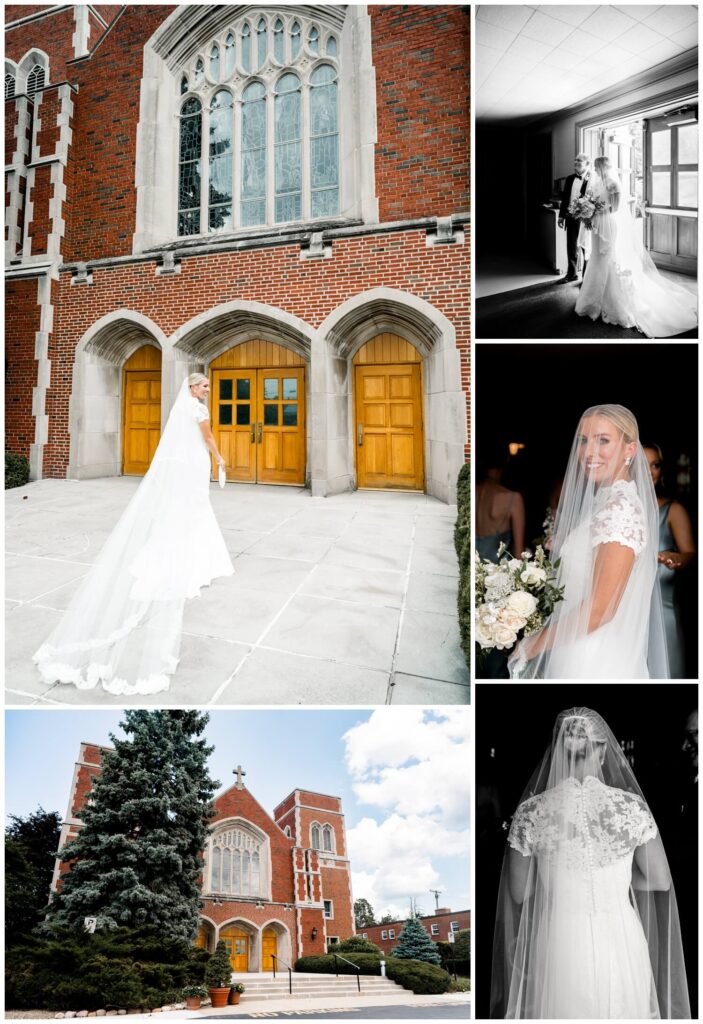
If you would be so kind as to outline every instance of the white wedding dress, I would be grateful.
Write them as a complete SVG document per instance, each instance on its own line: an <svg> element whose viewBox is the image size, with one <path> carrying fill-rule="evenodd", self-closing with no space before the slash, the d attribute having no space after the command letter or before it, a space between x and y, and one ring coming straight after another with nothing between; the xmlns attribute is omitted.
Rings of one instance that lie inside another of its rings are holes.
<svg viewBox="0 0 703 1024"><path fill-rule="evenodd" d="M604 212L595 214L591 233L581 226L580 237L591 234L591 252L575 308L576 314L627 328L636 328L650 338L666 338L693 330L697 325L697 296L661 276L640 240L636 239L634 222L625 204L620 183L614 174L605 181L595 172L589 178L589 193L608 204Z"/></svg>
<svg viewBox="0 0 703 1024"><path fill-rule="evenodd" d="M209 500L210 458L199 424L208 418L208 409L191 394L186 379L181 388L148 471L53 633L33 656L45 684L70 683L83 691L100 686L113 695L144 695L166 690L178 664L185 602L218 577L233 574L234 568Z"/></svg>
<svg viewBox="0 0 703 1024"><path fill-rule="evenodd" d="M592 775L582 781L572 777L519 805L509 833L508 845L525 857L534 857L550 911L537 933L532 955L547 968L534 981L534 990L525 993L526 1004L536 1019L659 1019L656 991L647 943L638 914L629 899L635 849L657 836L657 827L641 797L608 786Z"/></svg>

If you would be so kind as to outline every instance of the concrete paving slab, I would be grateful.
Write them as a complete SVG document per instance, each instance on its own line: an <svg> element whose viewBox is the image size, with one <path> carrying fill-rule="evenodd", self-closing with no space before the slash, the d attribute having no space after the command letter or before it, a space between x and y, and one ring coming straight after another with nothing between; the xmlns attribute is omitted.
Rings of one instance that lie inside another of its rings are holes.
<svg viewBox="0 0 703 1024"><path fill-rule="evenodd" d="M366 607L356 604L306 596L298 596L293 599L265 638L265 645L279 650L308 655L349 665L390 670L399 619L399 610L374 606Z"/></svg>
<svg viewBox="0 0 703 1024"><path fill-rule="evenodd" d="M459 643L459 629L456 615L445 615L406 609L403 620L397 661L395 666L396 672L412 674L442 681L465 684L469 682L467 666Z"/></svg>
<svg viewBox="0 0 703 1024"><path fill-rule="evenodd" d="M346 704L369 706L385 703L388 690L389 672L350 666L336 662L295 655L260 647L250 655L214 703L228 705L292 704L303 705L323 705Z"/></svg>
<svg viewBox="0 0 703 1024"><path fill-rule="evenodd" d="M153 704L204 703L374 703L418 699L423 692L431 702L468 695L465 665L459 649L455 605L457 565L451 538L456 509L421 494L359 491L317 499L301 488L211 485L211 501L235 564L235 575L217 582L186 606L181 661L167 693L153 696ZM8 701L17 703L112 704L104 691L79 691L63 686L48 688L38 680L31 657L69 603L99 549L139 485L138 477L79 481L45 480L8 492L6 502L8 546L19 545L22 553L10 553L6 558L7 669ZM391 671L397 682L390 690Z"/></svg>
<svg viewBox="0 0 703 1024"><path fill-rule="evenodd" d="M397 673L394 678L394 684L391 688L390 703L394 705L398 704L407 705L445 705L460 704L464 705L470 703L470 687L468 683L462 684L430 679L401 673Z"/></svg>

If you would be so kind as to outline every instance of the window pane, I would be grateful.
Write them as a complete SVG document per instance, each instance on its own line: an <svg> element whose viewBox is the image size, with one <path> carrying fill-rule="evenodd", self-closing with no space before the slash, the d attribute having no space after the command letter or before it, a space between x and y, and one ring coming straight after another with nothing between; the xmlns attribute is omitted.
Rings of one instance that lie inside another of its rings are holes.
<svg viewBox="0 0 703 1024"><path fill-rule="evenodd" d="M298 423L298 409L297 404L293 404L289 405L285 404L282 407L282 425L285 426L295 427ZM326 849L331 849L331 847L326 847Z"/></svg>
<svg viewBox="0 0 703 1024"><path fill-rule="evenodd" d="M212 855L212 887L214 891L220 891L221 881L221 852L219 847L214 847Z"/></svg>
<svg viewBox="0 0 703 1024"><path fill-rule="evenodd" d="M199 58L196 63L195 72L195 80L196 84L201 82L204 74L204 65L202 59Z"/></svg>
<svg viewBox="0 0 703 1024"><path fill-rule="evenodd" d="M326 51L327 55L335 57L337 56L337 42L335 36L330 36L327 42Z"/></svg>
<svg viewBox="0 0 703 1024"><path fill-rule="evenodd" d="M191 161L181 165L180 173L179 194L179 209L184 210L196 208L199 210L200 200L200 183L201 179L199 162Z"/></svg>
<svg viewBox="0 0 703 1024"><path fill-rule="evenodd" d="M659 131L652 133L651 139L652 143L652 165L668 165L671 161L671 132L668 128L666 131Z"/></svg>
<svg viewBox="0 0 703 1024"><path fill-rule="evenodd" d="M241 194L242 198L241 219L244 226L262 224L265 220L266 162L266 110L263 84L253 82L244 92L244 102L242 108L242 143Z"/></svg>
<svg viewBox="0 0 703 1024"><path fill-rule="evenodd" d="M226 848L223 852L222 891L227 892L231 892L231 851Z"/></svg>
<svg viewBox="0 0 703 1024"><path fill-rule="evenodd" d="M313 53L319 53L319 35L318 30L313 26L308 33L308 45L310 49Z"/></svg>
<svg viewBox="0 0 703 1024"><path fill-rule="evenodd" d="M678 132L678 158L679 164L698 164L698 126L695 124L680 126Z"/></svg>
<svg viewBox="0 0 703 1024"><path fill-rule="evenodd" d="M219 404L219 426L227 426L232 425L232 406L228 404Z"/></svg>
<svg viewBox="0 0 703 1024"><path fill-rule="evenodd" d="M278 404L268 405L264 404L264 424L270 426L278 426L279 421L278 416Z"/></svg>
<svg viewBox="0 0 703 1024"><path fill-rule="evenodd" d="M183 75L181 80L180 91L182 95L188 91L188 79L186 75ZM7 75L6 77L6 84L7 82ZM6 91L6 98L7 96L7 89Z"/></svg>
<svg viewBox="0 0 703 1024"><path fill-rule="evenodd" d="M219 81L219 49L215 44L212 48L210 55L210 76L215 81Z"/></svg>
<svg viewBox="0 0 703 1024"><path fill-rule="evenodd" d="M301 193L285 196L277 196L275 200L275 218L278 223L289 221L300 220L302 216L302 202Z"/></svg>
<svg viewBox="0 0 703 1024"><path fill-rule="evenodd" d="M651 200L652 204L657 205L667 206L671 205L670 182L671 176L670 172L652 172L652 195Z"/></svg>
<svg viewBox="0 0 703 1024"><path fill-rule="evenodd" d="M268 400L277 400L279 396L278 385L278 378L264 378L264 398Z"/></svg>
<svg viewBox="0 0 703 1024"><path fill-rule="evenodd" d="M236 396L238 400L250 400L250 379L238 379L236 383Z"/></svg>
<svg viewBox="0 0 703 1024"><path fill-rule="evenodd" d="M267 54L267 30L265 21L262 17L259 22L257 28L257 67L259 68L265 63Z"/></svg>
<svg viewBox="0 0 703 1024"><path fill-rule="evenodd" d="M243 202L241 206L241 220L242 226L255 226L265 223L265 202L262 200L251 202Z"/></svg>
<svg viewBox="0 0 703 1024"><path fill-rule="evenodd" d="M240 853L237 849L233 855L233 876L232 891L238 894L241 890L241 871L240 867L241 863L241 857Z"/></svg>
<svg viewBox="0 0 703 1024"><path fill-rule="evenodd" d="M291 28L291 59L294 60L297 56L300 50L301 42L301 29L298 22L294 22Z"/></svg>
<svg viewBox="0 0 703 1024"><path fill-rule="evenodd" d="M233 73L235 65L235 41L233 36L230 32L227 37L225 47L225 76L228 78Z"/></svg>
<svg viewBox="0 0 703 1024"><path fill-rule="evenodd" d="M179 213L178 222L178 232L179 236L195 235L200 233L200 210L193 210Z"/></svg>
<svg viewBox="0 0 703 1024"><path fill-rule="evenodd" d="M231 379L220 379L219 384L219 400L231 401L233 393L233 383Z"/></svg>
<svg viewBox="0 0 703 1024"><path fill-rule="evenodd" d="M233 229L232 209L231 205L223 205L221 206L211 206L209 210L209 229L213 231L227 231Z"/></svg>
<svg viewBox="0 0 703 1024"><path fill-rule="evenodd" d="M236 421L237 425L250 425L250 405L242 403L236 406Z"/></svg>
<svg viewBox="0 0 703 1024"><path fill-rule="evenodd" d="M338 178L337 135L332 135L311 139L311 183L313 188L336 185Z"/></svg>
<svg viewBox="0 0 703 1024"><path fill-rule="evenodd" d="M282 396L284 400L296 400L298 396L298 382L297 378L287 379L283 379Z"/></svg>
<svg viewBox="0 0 703 1024"><path fill-rule="evenodd" d="M685 207L697 207L698 175L696 171L690 172L679 172L678 177L678 205Z"/></svg>
<svg viewBox="0 0 703 1024"><path fill-rule="evenodd" d="M279 194L299 191L301 187L301 145L299 141L280 145L276 147L276 160L275 164L276 176L276 193Z"/></svg>
<svg viewBox="0 0 703 1024"><path fill-rule="evenodd" d="M274 32L274 55L276 60L280 63L284 63L284 33L283 24L279 18L275 23Z"/></svg>
<svg viewBox="0 0 703 1024"><path fill-rule="evenodd" d="M318 135L337 132L337 87L334 81L318 85L314 85L314 75L310 99L311 109L311 134ZM320 72L333 70L329 68L323 67L316 70Z"/></svg>
<svg viewBox="0 0 703 1024"><path fill-rule="evenodd" d="M311 217L335 216L339 211L338 189L335 188L312 192Z"/></svg>
<svg viewBox="0 0 703 1024"><path fill-rule="evenodd" d="M251 69L251 34L249 25L245 24L242 29L241 50L241 64L245 71L249 72Z"/></svg>
<svg viewBox="0 0 703 1024"><path fill-rule="evenodd" d="M242 885L241 890L243 894L248 894L250 890L249 886L250 864L250 855L248 851L244 851L242 858Z"/></svg>

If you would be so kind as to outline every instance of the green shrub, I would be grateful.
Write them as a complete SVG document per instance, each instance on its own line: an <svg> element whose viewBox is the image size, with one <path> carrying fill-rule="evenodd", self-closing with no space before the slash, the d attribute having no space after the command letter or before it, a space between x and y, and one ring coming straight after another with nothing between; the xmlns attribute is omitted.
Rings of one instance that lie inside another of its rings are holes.
<svg viewBox="0 0 703 1024"><path fill-rule="evenodd" d="M344 955L348 953L371 953L380 954L381 948L370 940L359 936L353 936L330 947L329 952L338 952Z"/></svg>
<svg viewBox="0 0 703 1024"><path fill-rule="evenodd" d="M27 458L23 455L14 453L5 452L5 489L7 489L23 486L29 482L29 463Z"/></svg>
<svg viewBox="0 0 703 1024"><path fill-rule="evenodd" d="M386 974L388 978L416 994L440 994L447 991L451 980L450 975L445 971L434 965L412 960L399 960L389 956L386 960ZM295 971L311 973L332 974L337 973L333 956L329 954L301 958L295 962ZM361 975L380 975L380 955L358 953L352 959L359 966ZM358 973L350 966L339 960L338 965L338 974L353 975Z"/></svg>
<svg viewBox="0 0 703 1024"><path fill-rule="evenodd" d="M215 952L208 961L205 968L205 984L210 988L220 988L229 987L231 982L232 968L224 940L220 940L217 944Z"/></svg>
<svg viewBox="0 0 703 1024"><path fill-rule="evenodd" d="M441 967L451 974L455 974L463 976L470 976L470 962L468 949L467 951L455 941L453 944L445 941L436 942L436 946L441 958ZM466 934L469 934L468 929Z"/></svg>
<svg viewBox="0 0 703 1024"><path fill-rule="evenodd" d="M150 929L122 929L90 935L81 928L75 931L67 930L48 937L34 937L6 954L6 1007L18 1009L74 1010L83 1009L149 1009L178 1000L185 984L202 982L204 968L202 951L181 940L168 939Z"/></svg>
<svg viewBox="0 0 703 1024"><path fill-rule="evenodd" d="M461 646L468 666L470 667L471 645L471 571L472 563L471 540L471 514L470 465L465 463L460 470L457 482L457 517L454 534L454 540L459 566L458 601L458 614Z"/></svg>

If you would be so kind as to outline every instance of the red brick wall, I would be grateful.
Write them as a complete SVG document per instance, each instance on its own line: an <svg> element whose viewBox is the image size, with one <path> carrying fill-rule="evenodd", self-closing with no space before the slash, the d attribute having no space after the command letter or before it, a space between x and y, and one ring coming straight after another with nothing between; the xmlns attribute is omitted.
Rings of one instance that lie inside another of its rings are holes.
<svg viewBox="0 0 703 1024"><path fill-rule="evenodd" d="M256 825L270 837L271 872L272 884L272 900L280 902L292 901L293 885L293 875L291 859L292 840L284 836L270 817L246 789L240 790L234 787L217 797L215 802L216 814L211 823L234 816L240 816Z"/></svg>
<svg viewBox="0 0 703 1024"><path fill-rule="evenodd" d="M48 242L48 235L51 229L51 222L49 212L49 203L53 195L54 188L51 182L51 165L41 165L35 168L34 182L30 190L29 198L32 205L32 217L27 229L28 234L32 241L31 248L32 255L39 255L47 252Z"/></svg>
<svg viewBox="0 0 703 1024"><path fill-rule="evenodd" d="M72 40L75 29L73 7L18 27L7 29L5 37L5 56L18 63L31 48L39 48L49 56L49 68L48 81L55 83L75 79L72 71L66 63L74 58L74 50ZM35 10L40 10L44 5L13 5L6 8L6 22L27 16Z"/></svg>
<svg viewBox="0 0 703 1024"><path fill-rule="evenodd" d="M418 216L444 216L469 210L469 149L470 127L469 100L469 10L460 6L369 6L371 20L373 61L376 69L377 107L376 182L381 221L405 219Z"/></svg>
<svg viewBox="0 0 703 1024"><path fill-rule="evenodd" d="M302 936L302 947L297 955L301 956L320 955L326 953L323 925L322 912L311 908L301 908L299 912L300 916ZM312 928L317 928L316 938L312 938Z"/></svg>
<svg viewBox="0 0 703 1024"><path fill-rule="evenodd" d="M309 805L322 809L337 811L341 811L340 801L338 797L315 793L310 791L300 791L299 796L299 800L300 804Z"/></svg>
<svg viewBox="0 0 703 1024"><path fill-rule="evenodd" d="M60 129L58 123L58 118L61 108L61 100L59 96L58 87L50 87L41 93L41 102L35 111L40 123L36 140L38 151L33 154L33 158L51 156L55 154L60 134Z"/></svg>
<svg viewBox="0 0 703 1024"><path fill-rule="evenodd" d="M471 928L471 916L470 911L452 912L435 916L421 918L421 923L434 942L446 941L450 927L451 922L458 921L460 931ZM380 925L356 929L356 935L364 935L382 949L386 955L389 955L398 942L406 922L403 920L384 925ZM395 930L395 938L381 939L382 931ZM439 935L432 935L431 927L432 923L439 925Z"/></svg>
<svg viewBox="0 0 703 1024"><path fill-rule="evenodd" d="M467 369L469 348L469 287L468 246L427 248L423 230L389 235L335 241L332 258L313 263L300 260L297 246L237 253L217 254L182 260L180 275L156 277L153 264L135 264L94 271L92 286L71 287L69 274L62 274L49 355L52 361L52 385L47 395L47 412L50 418L50 443L45 446L44 475L64 478L69 460L68 410L75 346L87 329L106 313L124 307L141 312L158 324L167 335L195 315L222 303L237 299L253 300L284 308L316 327L345 299L364 290L384 285L418 295L438 308L456 325L458 346L464 349Z"/></svg>
<svg viewBox="0 0 703 1024"><path fill-rule="evenodd" d="M324 899L333 901L333 919L326 921L327 936L337 936L341 941L354 934L354 923L349 870L347 866L343 868L328 868L321 866L321 879Z"/></svg>
<svg viewBox="0 0 703 1024"><path fill-rule="evenodd" d="M32 389L36 382L35 343L35 332L39 330L39 308L37 304L37 279L8 281L5 291L5 329L6 389L5 393L6 411L6 450L29 457L29 446L34 442L35 433L34 418L32 414Z"/></svg>
<svg viewBox="0 0 703 1024"><path fill-rule="evenodd" d="M12 163L12 158L17 149L17 141L15 137L15 130L18 123L18 113L15 103L11 101L7 101L5 105L5 161L6 165Z"/></svg>

